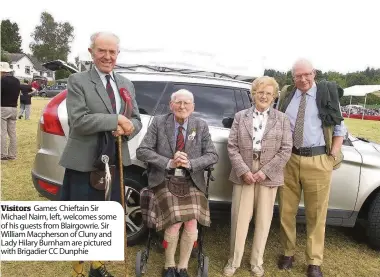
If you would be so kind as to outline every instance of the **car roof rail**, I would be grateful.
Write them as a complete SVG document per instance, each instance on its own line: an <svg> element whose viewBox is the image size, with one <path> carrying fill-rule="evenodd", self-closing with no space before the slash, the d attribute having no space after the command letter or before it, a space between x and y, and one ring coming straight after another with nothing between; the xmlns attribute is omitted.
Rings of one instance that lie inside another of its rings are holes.
<svg viewBox="0 0 380 277"><path fill-rule="evenodd" d="M240 81L249 82L253 81L256 78L246 76L236 75L229 74L209 71L201 70L183 69L164 66L157 66L140 64L128 65L116 64L115 67L117 69L122 69L141 73L148 72L152 72L169 73L189 75L195 76L208 77L228 79L236 80Z"/></svg>
<svg viewBox="0 0 380 277"><path fill-rule="evenodd" d="M120 70L143 73L177 74L192 76L210 77L215 78L247 82L251 82L258 77L264 75L264 61L257 55L246 57L235 58L217 52L213 53L209 52L201 51L178 49L142 48L120 48L116 68ZM88 53L83 53L83 56L79 57L80 71L89 70L92 66L92 60Z"/></svg>

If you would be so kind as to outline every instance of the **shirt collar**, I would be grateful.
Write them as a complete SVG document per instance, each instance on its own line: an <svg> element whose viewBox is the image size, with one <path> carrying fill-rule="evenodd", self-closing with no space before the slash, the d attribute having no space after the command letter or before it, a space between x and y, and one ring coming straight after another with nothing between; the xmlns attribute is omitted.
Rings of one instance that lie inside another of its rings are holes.
<svg viewBox="0 0 380 277"><path fill-rule="evenodd" d="M315 98L316 96L317 89L315 81L312 86L306 93L307 95L312 97ZM297 98L301 97L302 93L298 88L295 93L295 95Z"/></svg>
<svg viewBox="0 0 380 277"><path fill-rule="evenodd" d="M106 77L105 76L109 74L111 76L111 81L112 79L115 83L115 80L114 75L112 70L110 73L106 74L108 73L104 73L102 72L95 66L94 66L96 70L100 77L106 80Z"/></svg>
<svg viewBox="0 0 380 277"><path fill-rule="evenodd" d="M265 116L269 115L270 109L270 107L269 107L265 110L262 112L261 112L256 109L256 107L254 108L254 112L253 114L254 116L259 114L263 114Z"/></svg>
<svg viewBox="0 0 380 277"><path fill-rule="evenodd" d="M186 131L187 131L188 121L188 117L184 122L182 126L185 130ZM176 130L177 130L179 126L181 126L175 119L174 117L175 126Z"/></svg>

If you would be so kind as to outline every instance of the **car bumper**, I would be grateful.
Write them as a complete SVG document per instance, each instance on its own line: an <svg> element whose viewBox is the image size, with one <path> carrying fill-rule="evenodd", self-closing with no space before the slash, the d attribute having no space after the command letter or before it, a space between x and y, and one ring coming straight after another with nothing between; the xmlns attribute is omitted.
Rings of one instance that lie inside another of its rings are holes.
<svg viewBox="0 0 380 277"><path fill-rule="evenodd" d="M59 196L59 192L62 185L65 169L58 164L61 157L63 149L66 144L66 138L63 136L51 135L39 130L37 140L37 151L31 173L32 180L35 187L39 193L51 200L57 200Z"/></svg>

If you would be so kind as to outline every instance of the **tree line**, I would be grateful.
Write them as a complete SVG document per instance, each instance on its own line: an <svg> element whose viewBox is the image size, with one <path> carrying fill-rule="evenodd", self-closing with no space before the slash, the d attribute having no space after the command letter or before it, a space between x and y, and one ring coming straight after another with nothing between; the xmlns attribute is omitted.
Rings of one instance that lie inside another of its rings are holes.
<svg viewBox="0 0 380 277"><path fill-rule="evenodd" d="M316 70L316 80L318 81L323 80L334 81L343 88L345 88L357 85L380 85L380 69L378 69L367 67L364 71L360 71L344 74L338 72L332 71L324 72L320 70ZM280 88L281 88L285 85L294 83L293 82L291 71L286 72L282 72L275 70L271 69L267 69L263 74L267 76L274 77L279 84ZM368 94L366 102L369 105L380 105L380 97L375 94ZM352 101L351 104L364 104L364 97L352 97ZM343 96L340 101L342 106L350 104L350 97L346 96Z"/></svg>

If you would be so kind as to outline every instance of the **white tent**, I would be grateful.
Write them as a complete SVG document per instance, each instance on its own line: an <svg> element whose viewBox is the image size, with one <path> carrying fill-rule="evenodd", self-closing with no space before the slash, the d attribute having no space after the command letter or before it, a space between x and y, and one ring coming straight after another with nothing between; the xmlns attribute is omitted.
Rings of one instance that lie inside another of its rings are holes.
<svg viewBox="0 0 380 277"><path fill-rule="evenodd" d="M364 117L365 108L366 104L367 94L372 93L378 91L380 91L380 85L354 85L356 86L349 87L344 89L344 96L351 96L350 99L350 105L351 107L352 100L352 96L365 96L365 100L363 112L362 116L362 120ZM351 108L350 106L348 118L349 117L350 117Z"/></svg>

